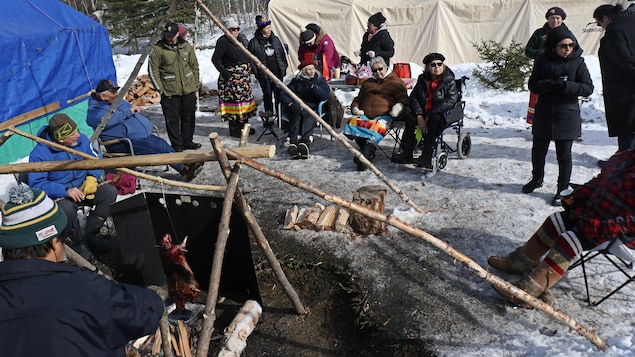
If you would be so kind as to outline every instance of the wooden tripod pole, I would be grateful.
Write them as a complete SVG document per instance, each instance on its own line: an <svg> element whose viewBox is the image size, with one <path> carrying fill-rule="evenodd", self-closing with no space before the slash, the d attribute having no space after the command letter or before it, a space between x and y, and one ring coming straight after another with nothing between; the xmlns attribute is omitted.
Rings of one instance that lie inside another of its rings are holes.
<svg viewBox="0 0 635 357"><path fill-rule="evenodd" d="M516 297L553 317L585 337L602 351L608 349L608 344L592 330L579 323L570 316L535 298L508 282L490 273L470 258L458 251L448 244L420 229L410 225L396 218L371 210L335 195L329 194L313 186L306 182L266 166L254 160L243 158L243 163L259 171L312 193L322 198L326 201L359 213L365 216L387 224L412 235L421 238L466 266L479 277L498 287L508 290ZM236 155L231 149L226 149L229 154Z"/></svg>
<svg viewBox="0 0 635 357"><path fill-rule="evenodd" d="M277 279L284 291L291 301L295 309L297 314L306 314L307 312L294 288L288 280L268 242L260 226L254 216L250 206L241 191L237 190L235 198L235 201L246 222L247 222L252 233L256 239L260 248L272 269ZM219 163L226 178L229 178L228 172L229 164L226 153L217 133L211 133L209 137L216 154L219 159Z"/></svg>
<svg viewBox="0 0 635 357"><path fill-rule="evenodd" d="M222 208L221 218L218 229L218 234L213 257L208 293L205 306L205 312L203 315L203 324L199 338L199 344L197 350L197 357L206 357L208 354L209 346L213 330L213 326L216 318L215 311L216 303L218 296L222 266L226 245L230 232L230 221L234 195L237 191L240 163L236 162L228 181L228 185Z"/></svg>
<svg viewBox="0 0 635 357"><path fill-rule="evenodd" d="M236 45L250 60L257 65L258 69L262 71L280 88L287 94L318 122L339 142L346 147L347 150L363 163L394 192L406 203L420 213L424 214L427 212L421 208L413 201L398 187L389 180L380 170L364 157L362 153L353 147L346 139L341 136L327 123L321 118L280 80L274 75L261 63L259 59L248 51L224 26L203 3L202 0L196 0L199 5L211 20L224 32L228 39Z"/></svg>

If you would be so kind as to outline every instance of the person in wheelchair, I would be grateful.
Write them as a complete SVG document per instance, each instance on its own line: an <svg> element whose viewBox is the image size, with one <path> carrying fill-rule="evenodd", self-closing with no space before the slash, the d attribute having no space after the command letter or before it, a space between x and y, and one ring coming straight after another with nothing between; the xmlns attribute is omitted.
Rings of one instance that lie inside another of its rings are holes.
<svg viewBox="0 0 635 357"><path fill-rule="evenodd" d="M576 258L584 251L591 249L613 239L619 239L630 249L635 248L635 187L632 179L635 174L635 150L631 149L617 153L611 157L600 174L583 185L577 186L570 195L563 197L564 210L551 214L525 244L505 256L490 256L487 263L496 269L509 273L521 275L526 274L515 285L534 297L539 298L548 303L553 300L549 289L559 281ZM505 291L495 288L497 292L510 301L523 307L528 307Z"/></svg>
<svg viewBox="0 0 635 357"><path fill-rule="evenodd" d="M404 109L408 104L407 88L404 82L393 72L388 73L388 66L384 58L379 56L371 59L368 63L374 76L363 82L358 95L351 103L351 112L354 116L346 126L344 133L348 137L354 139L359 146L363 156L371 162L374 157L379 143L385 135L389 124L393 119L400 119L408 112ZM358 172L366 169L365 165L355 158Z"/></svg>
<svg viewBox="0 0 635 357"><path fill-rule="evenodd" d="M399 163L413 163L428 170L433 170L432 159L437 138L447 126L446 113L455 106L459 99L454 73L444 64L445 58L441 53L430 53L423 58L424 72L418 77L417 82L411 93L409 102L411 114L411 118L407 121L402 137L400 151L392 156L391 161ZM422 153L419 157L413 159L413 153L416 142L416 128L417 124L424 135Z"/></svg>
<svg viewBox="0 0 635 357"><path fill-rule="evenodd" d="M309 148L314 127L316 122L310 113L307 112L285 92L281 90L280 97L280 101L284 109L285 115L289 121L289 137L290 143L287 150L292 159L307 159L309 154ZM288 88L300 98L307 105L315 112L317 112L319 103L328 99L330 94L330 89L325 79L316 70L313 60L309 59L305 59L300 63L298 75L289 82Z"/></svg>

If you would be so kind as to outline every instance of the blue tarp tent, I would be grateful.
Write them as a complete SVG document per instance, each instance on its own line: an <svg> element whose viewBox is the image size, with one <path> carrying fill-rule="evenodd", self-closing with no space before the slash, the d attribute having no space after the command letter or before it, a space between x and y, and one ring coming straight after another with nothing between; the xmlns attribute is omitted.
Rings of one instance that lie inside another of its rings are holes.
<svg viewBox="0 0 635 357"><path fill-rule="evenodd" d="M58 112L64 112L78 122L81 131L90 135L92 131L85 122L88 97L73 101L95 88L100 79L107 78L117 81L107 29L87 16L57 0L13 0L4 2L0 15L0 22L3 28L0 32L0 46L6 53L0 56L0 124L15 117L57 102L61 108ZM0 149L0 163L9 163L28 155L34 144L31 140L14 135ZM34 134L43 126L54 113L50 113L18 126L21 130Z"/></svg>

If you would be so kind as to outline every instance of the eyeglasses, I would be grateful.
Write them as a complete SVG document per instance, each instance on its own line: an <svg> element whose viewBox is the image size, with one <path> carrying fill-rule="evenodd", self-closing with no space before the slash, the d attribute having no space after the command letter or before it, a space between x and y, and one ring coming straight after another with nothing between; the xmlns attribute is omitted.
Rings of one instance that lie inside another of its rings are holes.
<svg viewBox="0 0 635 357"><path fill-rule="evenodd" d="M432 62L429 64L431 68L440 67L444 66L443 65L443 62Z"/></svg>
<svg viewBox="0 0 635 357"><path fill-rule="evenodd" d="M229 28L229 31L240 31L240 27L231 27L233 28Z"/></svg>
<svg viewBox="0 0 635 357"><path fill-rule="evenodd" d="M379 67L377 68L370 69L373 71L371 72L380 72L384 70L384 67Z"/></svg>
<svg viewBox="0 0 635 357"><path fill-rule="evenodd" d="M565 50L569 48L574 49L576 48L576 43L574 42L566 44L558 44L558 47L561 49Z"/></svg>

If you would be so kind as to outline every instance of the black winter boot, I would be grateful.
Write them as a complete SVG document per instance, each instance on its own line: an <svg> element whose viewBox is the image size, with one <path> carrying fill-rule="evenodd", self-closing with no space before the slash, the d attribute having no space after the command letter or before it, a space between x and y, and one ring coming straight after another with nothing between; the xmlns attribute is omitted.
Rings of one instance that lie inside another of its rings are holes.
<svg viewBox="0 0 635 357"><path fill-rule="evenodd" d="M543 186L543 177L537 178L534 177L526 184L522 187L522 192L525 193L532 193L534 190Z"/></svg>
<svg viewBox="0 0 635 357"><path fill-rule="evenodd" d="M106 251L112 247L111 241L103 236L99 234L100 230L104 223L105 219L93 213L88 216L84 230L84 236L93 253L96 252Z"/></svg>
<svg viewBox="0 0 635 357"><path fill-rule="evenodd" d="M242 123L240 121L236 120L230 120L229 122L228 120L229 131L229 135L232 137L240 138L241 136Z"/></svg>

